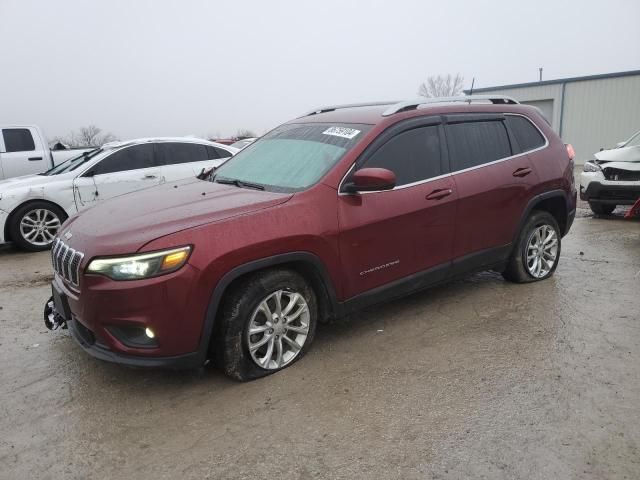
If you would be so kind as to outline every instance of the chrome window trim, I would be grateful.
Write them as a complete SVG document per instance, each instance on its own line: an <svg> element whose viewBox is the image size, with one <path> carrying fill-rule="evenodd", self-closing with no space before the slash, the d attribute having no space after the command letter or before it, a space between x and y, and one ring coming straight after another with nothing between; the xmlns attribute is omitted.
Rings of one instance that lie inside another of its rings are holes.
<svg viewBox="0 0 640 480"><path fill-rule="evenodd" d="M388 192L398 190L423 184L459 174L493 165L519 157L528 154L537 152L548 147L550 143L547 137L538 126L525 115L517 113L504 113L504 115L519 116L524 118L536 128L545 141L544 145L534 149L525 151L518 154L503 158L479 165L460 170L456 170L439 176L407 184L400 185L388 190L379 190L363 192L358 192L350 193L341 191L344 182L356 165L357 158L341 180L338 187L338 196L346 196Z"/></svg>

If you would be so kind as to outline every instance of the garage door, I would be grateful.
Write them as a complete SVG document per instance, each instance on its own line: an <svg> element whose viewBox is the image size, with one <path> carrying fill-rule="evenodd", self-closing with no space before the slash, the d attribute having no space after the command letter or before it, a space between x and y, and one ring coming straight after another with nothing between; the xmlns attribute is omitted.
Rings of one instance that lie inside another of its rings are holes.
<svg viewBox="0 0 640 480"><path fill-rule="evenodd" d="M526 101L520 102L523 104L530 105L536 107L541 111L543 115L548 121L551 125L553 122L553 99L546 100Z"/></svg>

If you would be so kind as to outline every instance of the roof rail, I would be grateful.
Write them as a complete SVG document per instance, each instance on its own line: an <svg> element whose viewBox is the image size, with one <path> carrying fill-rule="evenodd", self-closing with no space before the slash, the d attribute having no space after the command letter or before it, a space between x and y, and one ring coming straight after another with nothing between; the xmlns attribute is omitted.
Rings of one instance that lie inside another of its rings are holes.
<svg viewBox="0 0 640 480"><path fill-rule="evenodd" d="M453 96L449 97L421 98L397 103L383 112L382 116L389 116L401 112L416 109L419 105L442 103L465 102L470 103L474 101L489 101L494 104L516 104L520 103L511 97L500 95L471 95L469 96Z"/></svg>
<svg viewBox="0 0 640 480"><path fill-rule="evenodd" d="M338 105L321 107L308 112L300 117L299 118L322 113L333 111L340 109L360 107L376 106L393 105L399 103L396 101L381 101L377 102L373 102L359 103Z"/></svg>

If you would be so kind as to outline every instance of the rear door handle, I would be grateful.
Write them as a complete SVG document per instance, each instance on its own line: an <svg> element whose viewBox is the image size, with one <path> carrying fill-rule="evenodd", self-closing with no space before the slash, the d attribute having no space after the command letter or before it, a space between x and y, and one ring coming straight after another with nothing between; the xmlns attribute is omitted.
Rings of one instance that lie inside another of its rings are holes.
<svg viewBox="0 0 640 480"><path fill-rule="evenodd" d="M39 161L43 159L43 157L29 157L28 160L31 161Z"/></svg>
<svg viewBox="0 0 640 480"><path fill-rule="evenodd" d="M531 173L532 172L531 168L527 167L523 167L515 170L512 174L515 177L523 177Z"/></svg>
<svg viewBox="0 0 640 480"><path fill-rule="evenodd" d="M157 175L153 174L145 174L144 177L146 179L153 179L157 178Z"/></svg>
<svg viewBox="0 0 640 480"><path fill-rule="evenodd" d="M425 198L428 200L438 200L446 197L452 194L453 192L454 191L450 188L446 189L437 189L428 194Z"/></svg>

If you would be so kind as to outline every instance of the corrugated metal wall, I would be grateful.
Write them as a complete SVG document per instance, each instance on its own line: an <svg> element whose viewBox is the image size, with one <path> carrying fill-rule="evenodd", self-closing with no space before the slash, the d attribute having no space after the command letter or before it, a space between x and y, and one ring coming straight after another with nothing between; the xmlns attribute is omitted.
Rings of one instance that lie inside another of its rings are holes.
<svg viewBox="0 0 640 480"><path fill-rule="evenodd" d="M562 83L556 84L492 90L483 89L482 94L491 93L509 95L524 103L530 101L553 100L553 117L550 121L555 131L560 133L564 142L572 144L576 151L576 163L580 164L589 159L602 147L609 148L626 139L640 129L640 75L613 77L592 80L570 81L565 83L564 111L561 115L562 95Z"/></svg>
<svg viewBox="0 0 640 480"><path fill-rule="evenodd" d="M640 129L640 75L634 76L567 83L565 93L565 106L562 135L563 140L575 146L577 163L582 163L586 160L593 158L593 154L603 147L608 148L613 147L617 143L626 139Z"/></svg>

